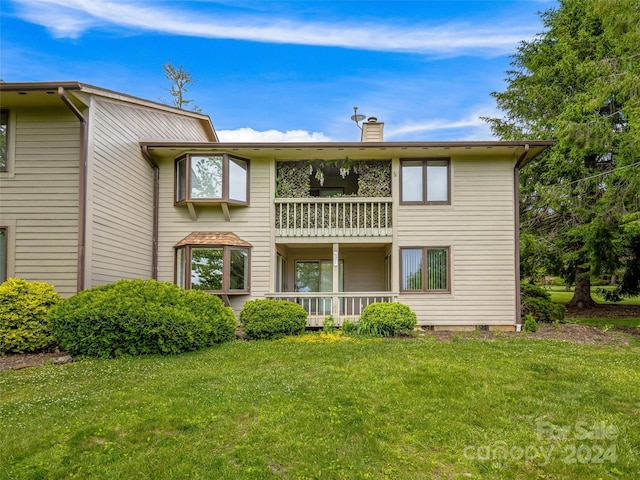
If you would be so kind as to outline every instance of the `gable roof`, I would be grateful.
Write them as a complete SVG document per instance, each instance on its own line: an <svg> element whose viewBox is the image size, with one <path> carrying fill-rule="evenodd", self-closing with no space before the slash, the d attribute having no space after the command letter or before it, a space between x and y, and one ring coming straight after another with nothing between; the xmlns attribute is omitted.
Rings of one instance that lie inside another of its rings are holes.
<svg viewBox="0 0 640 480"><path fill-rule="evenodd" d="M211 138L217 142L218 138L209 116L205 114L184 110L176 107L111 90L75 81L51 82L0 82L0 90L3 107L10 106L58 106L63 105L59 96L64 93L71 93L71 100L77 107L88 106L79 95L73 95L74 92L81 92L156 110L160 110L170 114L191 117L200 121Z"/></svg>

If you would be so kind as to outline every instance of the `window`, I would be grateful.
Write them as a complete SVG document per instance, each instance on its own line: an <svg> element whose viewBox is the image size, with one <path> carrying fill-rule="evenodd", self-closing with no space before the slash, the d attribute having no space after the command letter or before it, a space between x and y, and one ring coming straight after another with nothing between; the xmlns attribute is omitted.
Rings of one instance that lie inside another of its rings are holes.
<svg viewBox="0 0 640 480"><path fill-rule="evenodd" d="M401 248L401 290L404 292L449 292L449 247L412 247L410 248Z"/></svg>
<svg viewBox="0 0 640 480"><path fill-rule="evenodd" d="M7 227L0 227L0 283L4 282L7 278Z"/></svg>
<svg viewBox="0 0 640 480"><path fill-rule="evenodd" d="M0 171L7 171L8 151L7 147L8 143L8 134L9 112L6 110L0 110Z"/></svg>
<svg viewBox="0 0 640 480"><path fill-rule="evenodd" d="M450 196L449 187L450 183L449 174L449 159L412 159L401 161L401 203L408 204L450 204Z"/></svg>
<svg viewBox="0 0 640 480"><path fill-rule="evenodd" d="M187 155L176 160L175 173L175 204L186 202L225 202L245 205L249 203L248 186L248 161L225 154L204 155Z"/></svg>
<svg viewBox="0 0 640 480"><path fill-rule="evenodd" d="M183 288L201 290L214 293L235 294L249 293L250 286L249 277L250 253L250 244L236 236L227 232L219 233L204 233L198 232L190 235L176 245L176 266L176 283Z"/></svg>

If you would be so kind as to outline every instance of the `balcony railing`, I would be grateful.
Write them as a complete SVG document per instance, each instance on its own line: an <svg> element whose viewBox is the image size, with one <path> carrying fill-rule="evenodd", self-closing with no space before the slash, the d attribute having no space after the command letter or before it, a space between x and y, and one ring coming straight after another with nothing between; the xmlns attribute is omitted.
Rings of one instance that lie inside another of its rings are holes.
<svg viewBox="0 0 640 480"><path fill-rule="evenodd" d="M377 198L359 198L346 197L342 198L333 198L275 199L275 227L279 236L301 237L336 236L355 237L388 236L392 235L392 199L387 197Z"/></svg>
<svg viewBox="0 0 640 480"><path fill-rule="evenodd" d="M308 314L307 327L322 327L326 316L333 316L335 326L342 326L344 319L357 320L366 306L372 303L381 302L394 302L399 294L391 292L366 292L342 293L296 292L280 292L267 294L267 298L292 301L298 303L304 307Z"/></svg>

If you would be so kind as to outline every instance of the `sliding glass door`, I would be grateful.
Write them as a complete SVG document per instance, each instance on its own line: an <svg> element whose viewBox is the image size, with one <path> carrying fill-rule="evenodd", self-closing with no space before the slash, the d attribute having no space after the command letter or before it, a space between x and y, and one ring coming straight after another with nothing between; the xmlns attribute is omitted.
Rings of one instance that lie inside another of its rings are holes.
<svg viewBox="0 0 640 480"><path fill-rule="evenodd" d="M297 292L318 292L329 293L333 291L333 268L331 260L309 261L296 261L296 279L295 288ZM331 315L332 298L324 298L322 299L309 299L305 307L310 314L314 314ZM344 289L344 263L340 259L339 266L339 280L338 291L342 292Z"/></svg>

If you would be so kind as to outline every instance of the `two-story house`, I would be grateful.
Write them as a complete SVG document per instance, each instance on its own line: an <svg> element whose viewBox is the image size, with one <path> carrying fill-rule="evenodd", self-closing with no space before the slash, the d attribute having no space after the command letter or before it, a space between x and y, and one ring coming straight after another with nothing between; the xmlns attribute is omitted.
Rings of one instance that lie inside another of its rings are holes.
<svg viewBox="0 0 640 480"><path fill-rule="evenodd" d="M518 205L518 169L551 144L546 141L506 142L384 142L382 123L372 118L363 124L361 142L301 143L219 143L207 117L76 83L68 85L2 84L2 105L7 139L6 172L0 172L0 226L7 247L6 268L9 275L52 282L64 294L120 278L155 278L219 295L238 313L247 299L280 297L301 303L309 313L309 326L320 326L330 314L338 325L346 318L356 319L367 304L378 301L400 301L415 310L419 324L436 328L486 328L512 330L519 324ZM52 159L53 144L65 149Z"/></svg>

